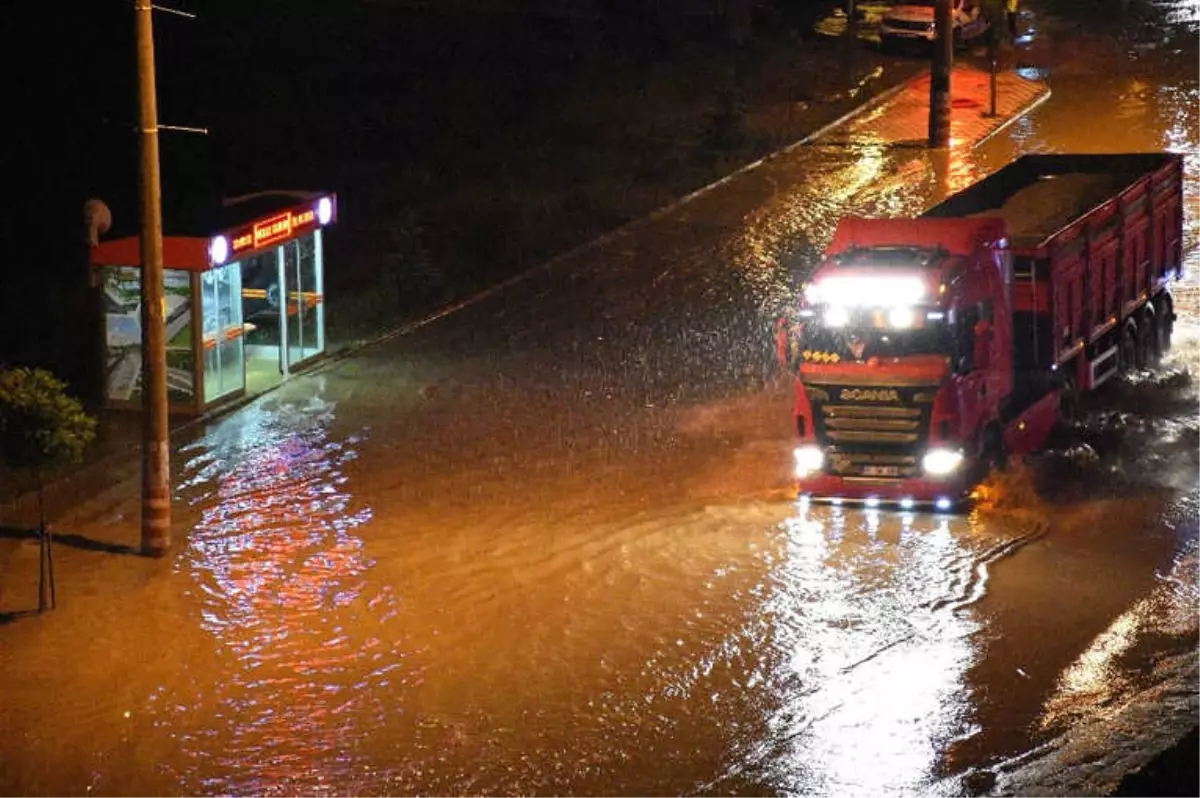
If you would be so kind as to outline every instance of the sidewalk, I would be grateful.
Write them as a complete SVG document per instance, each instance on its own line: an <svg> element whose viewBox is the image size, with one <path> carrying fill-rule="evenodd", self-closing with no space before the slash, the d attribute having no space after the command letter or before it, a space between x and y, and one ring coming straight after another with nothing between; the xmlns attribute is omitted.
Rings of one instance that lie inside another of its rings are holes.
<svg viewBox="0 0 1200 798"><path fill-rule="evenodd" d="M1023 78L1011 71L996 74L996 116L990 116L990 73L968 65L955 65L951 77L952 104L950 126L952 149L976 147L1049 97L1050 90L1047 84ZM861 144L907 144L923 147L928 143L930 75L925 73L905 84L883 103L859 113L823 135L820 143Z"/></svg>
<svg viewBox="0 0 1200 798"><path fill-rule="evenodd" d="M929 74L925 73L881 94L781 152L804 146L878 145L926 147L928 135ZM952 72L951 151L976 147L1050 95L1049 88L1045 83L1027 80L1011 72L997 74L997 114L990 117L990 74L965 64L957 64ZM47 517L53 519L78 497L98 494L140 467L141 429L139 415L128 411L104 411L97 441L87 452L83 464L58 476L46 486ZM12 479L10 474L0 472L0 526L36 526L39 501L30 481ZM249 395L203 417L171 420L171 442L176 445L214 419L232 413L260 395ZM358 350L361 345L351 345L332 353L306 371L317 370ZM727 181L732 175L650 215L657 216ZM473 301L468 299L424 319L430 321ZM384 340L414 326L411 322L394 331L377 336L374 341ZM483 291L482 295L492 294L499 286ZM738 171L753 169L761 160ZM501 284L505 285L519 279L520 275Z"/></svg>

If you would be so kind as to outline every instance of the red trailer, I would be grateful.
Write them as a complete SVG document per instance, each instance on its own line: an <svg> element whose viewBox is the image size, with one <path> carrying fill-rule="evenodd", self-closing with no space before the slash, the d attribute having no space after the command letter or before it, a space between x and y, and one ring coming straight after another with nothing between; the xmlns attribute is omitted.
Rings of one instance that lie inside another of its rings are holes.
<svg viewBox="0 0 1200 798"><path fill-rule="evenodd" d="M1040 447L1056 421L1072 418L1077 398L1126 369L1147 368L1169 347L1175 315L1169 285L1182 275L1182 156L1155 154L1025 156L913 219L843 219L793 318L781 321L778 340L781 359L796 376L796 473L801 493L815 498L951 508L961 503L993 464Z"/></svg>

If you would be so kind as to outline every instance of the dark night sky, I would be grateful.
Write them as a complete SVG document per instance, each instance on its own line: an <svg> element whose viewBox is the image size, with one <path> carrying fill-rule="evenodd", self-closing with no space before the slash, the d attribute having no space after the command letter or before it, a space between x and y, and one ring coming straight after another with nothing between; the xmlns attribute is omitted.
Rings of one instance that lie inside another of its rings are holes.
<svg viewBox="0 0 1200 798"><path fill-rule="evenodd" d="M58 239L80 235L82 201L92 195L109 201L119 226L135 223L137 209L136 64L131 3L116 0L73 5L52 22L41 4L16 4L6 14L17 23L6 27L4 49L8 63L10 111L5 120L3 159L0 163L6 185L20 188L7 194L2 232L5 249L5 274L33 255L45 256ZM163 134L163 175L179 172L173 160L206 158L208 147L198 136L189 141L179 139L185 134ZM179 28L186 23L157 19L159 46L165 56L177 46ZM189 125L192 121L176 119L179 102L162 102L160 121ZM48 35L39 46L28 46L35 30Z"/></svg>
<svg viewBox="0 0 1200 798"><path fill-rule="evenodd" d="M471 182L473 174L497 168L479 154L506 128L550 107L578 69L607 69L613 58L659 57L668 30L676 39L683 18L716 5L703 0L585 0L565 5L548 0L511 0L502 14L503 0L436 0L423 4L399 0L161 0L164 4L200 15L191 20L160 12L154 13L159 123L209 128L209 135L164 131L159 135L165 233L199 233L198 220L224 196L274 188L338 191L344 213L339 229L371 224L423 199L413 191L441 191L447 181ZM12 341L58 334L60 317L87 300L71 296L84 276L82 204L93 195L107 201L114 215L113 235L133 235L138 229L137 71L132 0L91 0L50 9L43 3L9 3L0 32L0 58L8 80L0 123L0 182L6 189L0 217L0 361L14 361Z"/></svg>

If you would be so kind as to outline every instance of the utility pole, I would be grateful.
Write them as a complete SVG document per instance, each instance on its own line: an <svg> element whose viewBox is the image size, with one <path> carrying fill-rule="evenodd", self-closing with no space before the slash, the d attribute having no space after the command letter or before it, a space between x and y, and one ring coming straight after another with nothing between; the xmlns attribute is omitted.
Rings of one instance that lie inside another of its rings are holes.
<svg viewBox="0 0 1200 798"><path fill-rule="evenodd" d="M997 116L997 82L998 60L998 47L997 38L994 29L989 31L988 47L989 67L989 95L990 99L989 110L989 116L993 117Z"/></svg>
<svg viewBox="0 0 1200 798"><path fill-rule="evenodd" d="M847 83L853 83L857 77L855 68L856 64L856 50L860 45L858 36L859 30L857 16L856 0L846 0L846 26L844 38L845 51L843 55L843 67L845 71L845 79Z"/></svg>
<svg viewBox="0 0 1200 798"><path fill-rule="evenodd" d="M950 96L951 72L953 57L953 27L950 0L936 0L935 13L935 39L933 46L931 70L929 131L929 147L934 148L943 148L949 146L950 134L951 100Z"/></svg>
<svg viewBox="0 0 1200 798"><path fill-rule="evenodd" d="M141 548L144 554L159 557L165 555L170 545L171 506L170 501L165 342L165 311L158 132L151 0L134 0L139 81L141 234L140 238L142 333L143 460Z"/></svg>

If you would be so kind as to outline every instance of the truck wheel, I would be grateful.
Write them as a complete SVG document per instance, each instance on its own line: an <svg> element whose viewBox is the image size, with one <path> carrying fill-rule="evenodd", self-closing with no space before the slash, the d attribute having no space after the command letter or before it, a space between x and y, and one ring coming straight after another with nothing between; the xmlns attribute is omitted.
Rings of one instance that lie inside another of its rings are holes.
<svg viewBox="0 0 1200 798"><path fill-rule="evenodd" d="M1002 431L998 425L992 424L985 433L983 454L986 471L995 470L1002 473L1008 469L1007 453L1004 446L1003 435Z"/></svg>

